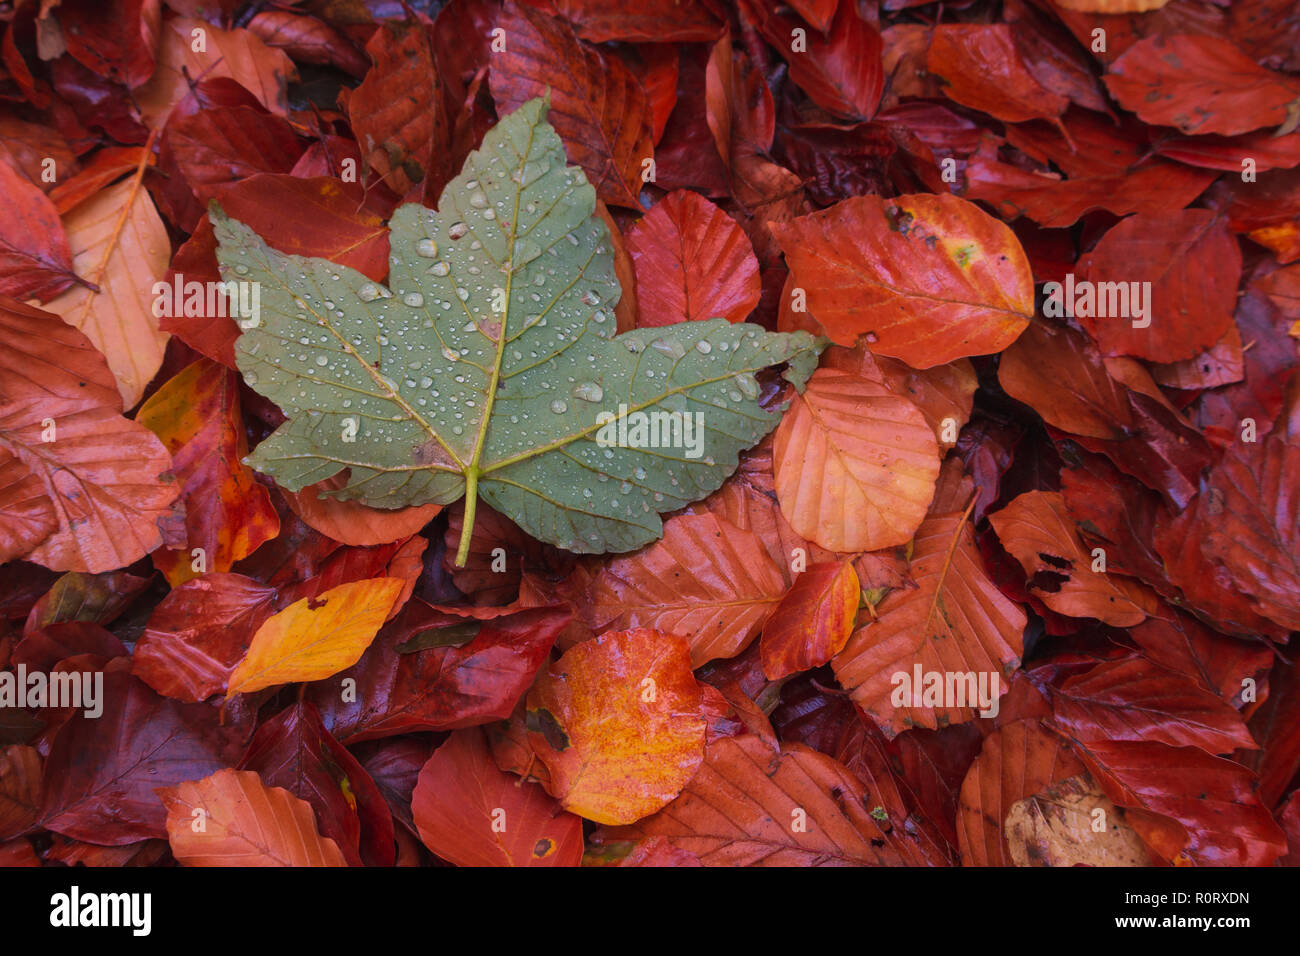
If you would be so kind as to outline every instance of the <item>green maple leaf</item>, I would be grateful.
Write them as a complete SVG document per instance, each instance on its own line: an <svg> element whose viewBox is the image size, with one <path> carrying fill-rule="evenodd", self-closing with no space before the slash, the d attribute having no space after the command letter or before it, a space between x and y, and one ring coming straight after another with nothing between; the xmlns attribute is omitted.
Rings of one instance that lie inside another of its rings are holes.
<svg viewBox="0 0 1300 956"><path fill-rule="evenodd" d="M662 535L661 516L715 491L738 464L738 455L777 425L781 411L761 408L756 372L785 362L785 378L802 390L824 344L806 333L772 334L756 326L714 319L616 334L614 309L620 294L607 227L594 215L596 194L580 169L568 166L560 139L544 118L548 103L537 98L497 123L441 196L438 211L407 203L393 214L388 287L328 260L280 254L246 226L212 210L223 279L260 283L260 317L236 342L237 364L248 384L281 407L289 419L249 457L248 463L293 491L350 468L348 483L335 494L383 509L467 499L457 564L464 565L479 496L536 538L579 552L628 551ZM637 431L637 413L655 424L670 447L610 447L610 438L644 446L650 433ZM628 432L607 426L623 405ZM704 429L690 448L685 428L698 422Z"/></svg>

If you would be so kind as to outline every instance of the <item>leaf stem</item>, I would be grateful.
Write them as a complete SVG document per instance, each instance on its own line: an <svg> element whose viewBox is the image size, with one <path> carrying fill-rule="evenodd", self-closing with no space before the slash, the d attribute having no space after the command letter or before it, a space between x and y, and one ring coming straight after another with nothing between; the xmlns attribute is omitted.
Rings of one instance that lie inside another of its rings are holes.
<svg viewBox="0 0 1300 956"><path fill-rule="evenodd" d="M479 469L471 465L466 471L465 508L464 512L462 530L455 562L457 568L465 567L469 551L476 514L477 497L477 486L479 474Z"/></svg>

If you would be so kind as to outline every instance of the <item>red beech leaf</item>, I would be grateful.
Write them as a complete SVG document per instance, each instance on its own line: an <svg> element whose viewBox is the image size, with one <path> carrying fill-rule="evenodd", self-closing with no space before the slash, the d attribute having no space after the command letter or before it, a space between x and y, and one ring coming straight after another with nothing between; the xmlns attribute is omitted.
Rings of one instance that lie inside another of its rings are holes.
<svg viewBox="0 0 1300 956"><path fill-rule="evenodd" d="M891 592L873 609L872 619L859 628L832 663L838 681L888 736L914 726L931 728L972 719L975 715L996 716L1005 680L1019 664L1026 618L1019 608L1006 598L984 572L966 514L954 512L929 515L914 537L908 571L914 586ZM947 696L948 674L957 676L961 699ZM940 694L928 690L937 675Z"/></svg>
<svg viewBox="0 0 1300 956"><path fill-rule="evenodd" d="M103 359L82 333L66 325L57 317L0 296L0 334L6 346L0 353L0 451L20 462L31 477L21 481L11 494L30 502L39 486L50 508L17 542L0 542L0 553L9 558L24 553L29 559L58 570L108 571L129 565L175 536L177 484L170 474L172 460L159 440L146 427L123 418L117 386ZM7 469L11 483L18 475L11 464Z"/></svg>
<svg viewBox="0 0 1300 956"><path fill-rule="evenodd" d="M758 737L744 736L717 740L708 747L704 764L679 797L662 811L631 826L607 831L609 839L665 838L676 848L696 854L706 866L772 866L923 865L934 862L916 837L897 827L887 829L870 811L876 805L856 777L838 762L796 742L775 755Z"/></svg>
<svg viewBox="0 0 1300 956"><path fill-rule="evenodd" d="M1215 693L1196 686L1191 680L1153 666L1140 656L1122 660L1104 662L1086 672L1066 678L1052 693L1053 712L1052 723L1077 740L1087 743L1112 740L1158 741L1175 746L1196 746L1210 753L1227 754L1238 748L1255 749L1256 745L1240 715Z"/></svg>
<svg viewBox="0 0 1300 956"><path fill-rule="evenodd" d="M512 3L498 25L509 37L506 51L493 56L490 77L492 94L501 113L510 112L532 98L550 93L551 103L547 118L567 147L572 160L583 167L601 199L612 204L638 209L644 162L653 160L649 106L636 76L619 60L581 43L568 25ZM563 63L563 83L551 73L550 63Z"/></svg>
<svg viewBox="0 0 1300 956"><path fill-rule="evenodd" d="M1007 394L1032 407L1046 422L1073 434L1113 440L1125 438L1133 429L1134 421L1126 390L1110 376L1096 348L1085 335L1067 327L1035 322L1004 352L998 366L998 380Z"/></svg>
<svg viewBox="0 0 1300 956"><path fill-rule="evenodd" d="M766 154L771 148L775 130L775 107L771 92L763 78L743 52L733 48L731 37L727 32L715 45L710 54L706 71L706 118L715 143L725 165L732 168L746 157Z"/></svg>
<svg viewBox="0 0 1300 956"><path fill-rule="evenodd" d="M575 573L575 583L586 583L574 605L594 632L648 628L685 637L690 644L692 665L697 667L713 659L731 657L742 651L761 630L787 590L781 567L756 533L743 531L710 513L678 516L666 522L663 539L632 555L613 558L593 572Z"/></svg>
<svg viewBox="0 0 1300 956"><path fill-rule="evenodd" d="M450 613L413 598L400 615L387 625L358 664L308 688L307 696L321 712L326 728L345 744L419 730L449 730L507 719L531 684L558 635L571 617L565 608L485 609L477 635L459 646L433 646L403 654L399 646L425 632L477 620L475 608Z"/></svg>
<svg viewBox="0 0 1300 956"><path fill-rule="evenodd" d="M884 82L880 34L873 25L859 15L856 2L841 0L825 34L809 29L793 18L765 11L759 14L759 28L789 65L790 77L817 105L833 113L859 120L871 119L879 104ZM751 0L767 7L767 0Z"/></svg>
<svg viewBox="0 0 1300 956"><path fill-rule="evenodd" d="M107 3L76 2L58 5L56 16L69 54L95 73L122 83L129 88L137 88L149 78L155 67L155 46L160 24L160 5L146 0L115 0Z"/></svg>
<svg viewBox="0 0 1300 956"><path fill-rule="evenodd" d="M6 163L0 162L0 193L6 197L0 213L0 293L18 299L36 298L43 302L49 301L77 282L67 237L54 205L44 193Z"/></svg>
<svg viewBox="0 0 1300 956"><path fill-rule="evenodd" d="M814 564L796 578L794 585L782 600L764 629L760 645L765 675L772 681L825 664L841 650L851 633L860 598L859 583L851 562Z"/></svg>
<svg viewBox="0 0 1300 956"><path fill-rule="evenodd" d="M203 203L214 196L215 187L241 180L258 173L289 173L303 152L303 147L290 123L283 118L249 105L201 110L167 124L166 138L174 154L177 164L195 195Z"/></svg>
<svg viewBox="0 0 1300 956"><path fill-rule="evenodd" d="M583 855L582 819L567 812L537 784L519 780L496 767L480 728L471 728L454 732L423 766L414 790L412 809L421 840L433 853L458 866L577 866Z"/></svg>
<svg viewBox="0 0 1300 956"><path fill-rule="evenodd" d="M133 652L133 673L162 695L190 702L202 701L225 690L232 672L243 658L259 626L275 612L276 590L237 574L210 573L177 586L158 604Z"/></svg>
<svg viewBox="0 0 1300 956"><path fill-rule="evenodd" d="M37 750L26 745L13 745L0 749L0 840L6 840L24 833L38 820L41 802L42 770L42 759Z"/></svg>
<svg viewBox="0 0 1300 956"><path fill-rule="evenodd" d="M969 769L961 785L957 819L957 831L963 866L1010 866L1012 861L1003 828L1007 815L1015 804L1085 770L1072 748L1058 736L1044 729L1037 720L1022 720L1001 727L985 738L979 755Z"/></svg>
<svg viewBox="0 0 1300 956"><path fill-rule="evenodd" d="M658 326L716 317L742 323L758 304L760 289L759 265L748 238L738 224L712 203L695 192L675 191L659 202L627 233L626 242L636 270L636 290L640 326Z"/></svg>
<svg viewBox="0 0 1300 956"><path fill-rule="evenodd" d="M392 866L394 861L392 817L378 788L355 758L325 730L318 712L310 703L299 702L258 727L238 767L256 772L266 786L283 788L312 806L322 834L337 843L350 865Z"/></svg>
<svg viewBox="0 0 1300 956"><path fill-rule="evenodd" d="M1174 747L1155 741L1097 741L1082 746L1079 752L1114 804L1127 809L1126 819L1155 855L1167 861L1204 865L1269 866L1287 850L1284 834L1257 797L1255 776L1237 763L1211 755L1195 747Z"/></svg>
<svg viewBox="0 0 1300 956"><path fill-rule="evenodd" d="M365 47L374 64L361 84L349 95L346 107L364 157L384 182L399 195L407 195L417 183L423 183L421 194L432 202L452 175L447 146L450 134L439 75L435 67L431 33L419 19L412 18L407 21L382 23Z"/></svg>
<svg viewBox="0 0 1300 956"><path fill-rule="evenodd" d="M1228 447L1220 464L1211 472L1197 504L1199 518L1206 529L1202 547L1206 558L1220 562L1231 574L1238 588L1250 595L1257 612L1290 630L1300 629L1300 504L1292 493L1300 481L1300 389L1293 378L1288 409L1267 435L1252 442L1238 441Z"/></svg>
<svg viewBox="0 0 1300 956"><path fill-rule="evenodd" d="M874 352L903 360L915 368L927 368L964 356L998 351L1011 344L1024 328L1033 310L1032 283L1028 264L1013 232L969 203L954 196L913 195L885 201L873 196L848 199L831 208L776 227L775 231L797 285L806 291L807 309L839 344L852 345L859 334L866 334Z"/></svg>
<svg viewBox="0 0 1300 956"><path fill-rule="evenodd" d="M1271 126L1280 126L1295 111L1300 85L1294 78L1265 69L1223 39L1208 36L1178 35L1148 37L1131 46L1112 64L1104 82L1119 104L1149 123L1174 126L1186 133L1233 135Z"/></svg>
<svg viewBox="0 0 1300 956"><path fill-rule="evenodd" d="M1065 110L1069 100L1041 85L1022 59L1017 49L1009 26L1002 24L944 24L933 30L927 61L928 71L944 81L944 93L955 102L991 115L1006 122L1021 122L1032 119L1057 117Z"/></svg>
<svg viewBox="0 0 1300 956"><path fill-rule="evenodd" d="M1217 343L1232 323L1235 292L1241 273L1241 258L1236 241L1222 221L1206 210L1188 210L1159 217L1131 216L1109 231L1091 252L1080 261L1081 269L1093 285L1098 304L1088 315L1077 307L1086 286L1071 305L1066 288L1064 303L1095 338L1106 355L1129 355L1164 362L1191 357ZM1134 283L1150 283L1149 296L1144 296L1147 314L1139 318L1133 302ZM1128 283L1129 309L1116 314L1114 302L1123 303L1123 297L1113 297L1106 283ZM1101 296L1106 295L1109 314L1099 318Z"/></svg>
<svg viewBox="0 0 1300 956"><path fill-rule="evenodd" d="M1135 582L1100 569L1104 557L1089 553L1082 544L1060 493L1034 491L1021 495L989 517L1001 543L1019 562L1028 576L1030 590L1052 610L1073 617L1092 617L1115 626L1125 627L1140 624L1158 608L1154 595Z"/></svg>
<svg viewBox="0 0 1300 956"><path fill-rule="evenodd" d="M279 533L280 523L266 488L256 482L252 471L241 462L249 450L241 419L238 385L234 372L205 358L184 369L155 392L137 412L136 420L159 436L174 460L173 472L182 485L181 497L186 509L186 539L182 550L154 551L154 563L174 586L207 571L227 572L233 564Z"/></svg>
<svg viewBox="0 0 1300 956"><path fill-rule="evenodd" d="M525 0L529 5L542 9L550 8L569 21L584 40L594 43L621 41L660 43L680 43L709 41L715 38L720 28L709 12L710 4L701 0L650 0L634 5L610 4L601 0Z"/></svg>
<svg viewBox="0 0 1300 956"><path fill-rule="evenodd" d="M146 838L166 836L166 812L154 789L209 775L227 765L224 753L233 731L218 726L218 710L201 704L183 704L157 695L139 680L123 672L103 674L102 714L92 718L78 710L62 727L52 742L47 760L40 825L55 832L89 842L118 846ZM94 761L85 759L88 754L101 755Z"/></svg>

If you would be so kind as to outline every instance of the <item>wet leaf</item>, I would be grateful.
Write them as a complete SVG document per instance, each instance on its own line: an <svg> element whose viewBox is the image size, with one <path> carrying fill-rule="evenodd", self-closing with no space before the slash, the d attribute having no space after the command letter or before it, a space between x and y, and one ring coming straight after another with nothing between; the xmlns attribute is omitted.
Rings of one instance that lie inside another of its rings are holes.
<svg viewBox="0 0 1300 956"><path fill-rule="evenodd" d="M771 680L778 680L791 674L821 666L837 654L849 638L860 601L859 581L851 563L826 563L813 565L795 579L795 584L782 600L764 629L761 646L764 673Z"/></svg>
<svg viewBox="0 0 1300 956"><path fill-rule="evenodd" d="M1154 596L1130 579L1103 570L1105 557L1088 552L1082 545L1060 494L1035 491L1020 496L989 517L1000 541L1030 576L1029 587L1047 606L1060 613L1078 617L1093 617L1120 627L1139 625L1155 610Z"/></svg>
<svg viewBox="0 0 1300 956"><path fill-rule="evenodd" d="M737 451L761 437L780 417L759 407L755 374L771 364L791 362L786 376L801 387L818 350L809 335L777 335L718 319L614 336L611 307L619 296L603 225L591 217L595 197L578 172L565 169L558 139L542 119L544 103L534 100L495 128L445 193L443 214L405 205L393 218L392 293L345 267L282 257L240 223L218 218L219 255L227 274L263 283L264 323L241 336L236 349L245 379L285 408L291 419L255 451L251 461L293 491L351 466L351 479L338 495L393 507L429 502L446 504L464 495L471 510L479 497L538 537L578 551L630 550L659 536L661 514L715 489L734 466ZM616 416L620 403L635 412L674 415L683 445L688 422L702 441L669 455L598 443L619 440L603 411ZM295 329L309 340L307 349L283 344L278 331ZM473 524L467 517L459 564ZM376 324L381 331L367 339L360 333ZM492 311L495 296L506 311Z"/></svg>
<svg viewBox="0 0 1300 956"><path fill-rule="evenodd" d="M610 632L572 648L541 675L528 696L526 720L530 743L550 774L550 790L567 810L599 823L624 825L645 817L672 801L694 774L704 757L705 726L700 687L692 674L688 647L682 638L647 628Z"/></svg>
<svg viewBox="0 0 1300 956"><path fill-rule="evenodd" d="M184 550L154 552L155 563L172 584L180 584L205 570L228 572L233 564L279 533L280 523L267 490L256 482L250 469L241 463L248 447L241 422L237 380L232 372L207 359L188 366L151 396L137 413L136 420L159 436L173 457L173 472L181 483L187 518L187 535ZM196 571L195 549L201 549L202 562Z"/></svg>
<svg viewBox="0 0 1300 956"><path fill-rule="evenodd" d="M774 755L757 736L720 739L710 745L704 764L679 798L659 813L629 827L609 831L610 839L664 838L676 848L696 854L706 866L778 866L925 865L928 860L916 839L897 828L886 830L864 805L870 802L857 778L838 762L796 742Z"/></svg>
<svg viewBox="0 0 1300 956"><path fill-rule="evenodd" d="M971 719L978 713L996 715L1008 675L1020 663L1026 619L1021 609L999 591L982 566L966 514L950 511L926 517L912 543L908 574L914 585L888 593L876 606L873 618L858 629L832 663L837 678L859 705L889 736L914 726L934 728ZM940 674L946 689L949 674L958 674L963 700L926 694L926 674ZM981 681L986 700L980 701Z"/></svg>
<svg viewBox="0 0 1300 956"><path fill-rule="evenodd" d="M700 666L710 660L734 656L750 644L778 605L787 587L781 567L755 532L744 532L712 513L678 516L666 523L664 538L636 554L611 560L593 572L580 567L570 583L579 590L574 599L593 631L648 628L685 637L690 645L692 666Z"/></svg>
<svg viewBox="0 0 1300 956"><path fill-rule="evenodd" d="M150 196L137 179L126 179L79 204L63 218L73 256L73 270L88 283L73 286L44 306L84 333L104 355L117 382L124 408L134 407L161 364L168 335L159 329L153 284L164 275L171 243Z"/></svg>
<svg viewBox="0 0 1300 956"><path fill-rule="evenodd" d="M1264 127L1280 126L1295 114L1300 97L1300 84L1292 77L1263 68L1231 44L1217 37L1188 35L1146 37L1129 48L1111 66L1104 82L1115 100L1148 123L1173 126L1185 133L1236 135Z"/></svg>

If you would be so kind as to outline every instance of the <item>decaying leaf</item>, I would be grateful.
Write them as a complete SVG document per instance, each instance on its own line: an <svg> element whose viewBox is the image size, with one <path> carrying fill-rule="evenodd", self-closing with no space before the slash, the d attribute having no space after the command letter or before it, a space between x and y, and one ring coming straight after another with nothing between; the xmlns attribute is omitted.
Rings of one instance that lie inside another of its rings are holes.
<svg viewBox="0 0 1300 956"><path fill-rule="evenodd" d="M1004 825L1011 863L1017 866L1150 866L1150 859L1137 833L1124 823L1122 814L1087 774L1060 780L1040 793L1012 804Z"/></svg>

